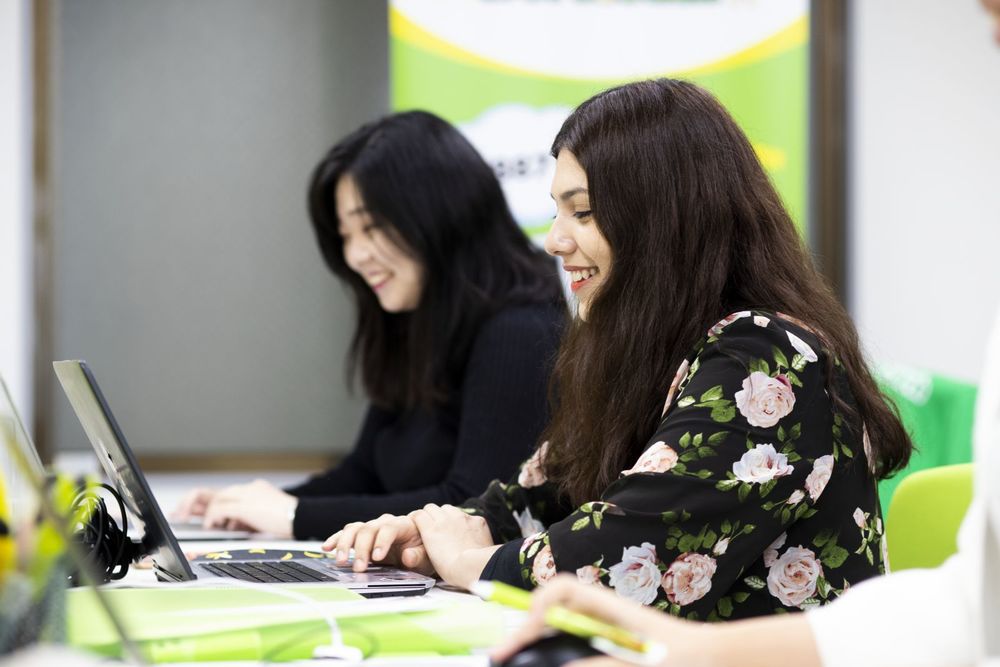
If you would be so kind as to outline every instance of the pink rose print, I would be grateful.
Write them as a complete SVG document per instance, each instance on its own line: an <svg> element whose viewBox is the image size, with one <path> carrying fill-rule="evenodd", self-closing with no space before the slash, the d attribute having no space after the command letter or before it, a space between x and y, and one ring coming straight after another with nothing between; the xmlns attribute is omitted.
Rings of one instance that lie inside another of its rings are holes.
<svg viewBox="0 0 1000 667"><path fill-rule="evenodd" d="M555 576L556 572L556 568L552 552L550 546L546 545L537 552L532 565L532 575L535 581L539 585L543 585Z"/></svg>
<svg viewBox="0 0 1000 667"><path fill-rule="evenodd" d="M725 327L742 318L751 316L751 311L738 311L727 316L718 322L709 329L707 333L708 336L719 336Z"/></svg>
<svg viewBox="0 0 1000 667"><path fill-rule="evenodd" d="M635 465L630 469L622 472L627 475L643 472L661 473L666 472L673 468L678 461L678 455L675 450L665 444L666 443L661 441L654 444L645 451L639 458Z"/></svg>
<svg viewBox="0 0 1000 667"><path fill-rule="evenodd" d="M547 479L542 469L541 463L548 445L546 440L523 465L518 476L518 485L524 488L531 488L540 486L545 483Z"/></svg>
<svg viewBox="0 0 1000 667"><path fill-rule="evenodd" d="M576 573L578 580L582 583L593 585L600 584L600 568L593 565L587 565L577 569Z"/></svg>
<svg viewBox="0 0 1000 667"><path fill-rule="evenodd" d="M799 546L789 548L770 567L767 579L768 591L785 606L800 607L803 602L815 594L818 580L823 574L822 564L811 550Z"/></svg>
<svg viewBox="0 0 1000 667"><path fill-rule="evenodd" d="M645 542L640 546L633 546L623 549L622 561L609 568L609 585L614 588L617 594L623 597L645 605L652 603L656 597L661 578L656 551L653 544Z"/></svg>
<svg viewBox="0 0 1000 667"><path fill-rule="evenodd" d="M789 464L786 455L778 453L771 444L758 444L755 448L744 453L739 461L735 462L732 467L733 473L740 481L748 483L766 483L773 479L791 474L793 470L793 466Z"/></svg>
<svg viewBox="0 0 1000 667"><path fill-rule="evenodd" d="M662 577L661 585L668 599L672 603L682 606L690 604L704 597L711 589L712 578L717 568L716 559L699 553L686 552L673 561Z"/></svg>
<svg viewBox="0 0 1000 667"><path fill-rule="evenodd" d="M785 544L787 537L787 533L781 533L772 544L767 547L763 554L763 562L766 567L771 567L778 557L778 550Z"/></svg>
<svg viewBox="0 0 1000 667"><path fill-rule="evenodd" d="M813 465L813 469L806 478L805 483L806 490L811 498L814 502L819 498L827 485L831 477L834 464L834 460L832 455L825 455L815 460Z"/></svg>
<svg viewBox="0 0 1000 667"><path fill-rule="evenodd" d="M661 415L665 414L672 404L680 384L686 376L690 368L690 363L685 359L681 364L678 369L668 391L668 394Z"/></svg>
<svg viewBox="0 0 1000 667"><path fill-rule="evenodd" d="M782 418L791 412L795 403L795 397L791 384L782 373L773 378L759 371L754 371L743 381L741 390L734 395L737 408L752 426L767 428L774 426Z"/></svg>

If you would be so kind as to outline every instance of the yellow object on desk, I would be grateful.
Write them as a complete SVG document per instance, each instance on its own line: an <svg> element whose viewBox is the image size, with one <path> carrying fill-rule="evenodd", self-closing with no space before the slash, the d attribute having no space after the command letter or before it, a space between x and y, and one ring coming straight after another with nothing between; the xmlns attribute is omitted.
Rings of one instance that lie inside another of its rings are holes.
<svg viewBox="0 0 1000 667"><path fill-rule="evenodd" d="M554 606L545 611L545 623L551 627L582 638L595 638L602 639L635 654L636 662L641 664L650 661L657 661L666 655L665 646L647 640L625 629L559 606ZM531 606L531 596L529 592L500 582L490 581L477 581L472 586L471 591L485 600L496 602L519 610L529 610ZM608 652L606 643L601 646L599 642L596 648ZM616 657L626 657L617 653Z"/></svg>

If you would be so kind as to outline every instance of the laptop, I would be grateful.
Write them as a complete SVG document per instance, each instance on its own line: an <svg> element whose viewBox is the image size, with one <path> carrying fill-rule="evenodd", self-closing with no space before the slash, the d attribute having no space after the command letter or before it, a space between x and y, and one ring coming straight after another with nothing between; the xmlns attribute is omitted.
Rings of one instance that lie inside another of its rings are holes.
<svg viewBox="0 0 1000 667"><path fill-rule="evenodd" d="M355 573L348 567L336 565L334 560L306 552L281 558L261 559L259 554L227 552L228 558L223 557L207 562L189 562L181 551L174 533L164 516L92 372L83 360L55 361L53 367L65 393L88 437L107 476L118 489L128 509L143 525L145 533L142 543L144 553L151 555L157 577L163 581L175 582L210 579L223 583L227 578L254 582L311 585L320 584L344 587L366 597L377 597L424 594L436 583L434 579L413 572L387 567L372 567L363 573Z"/></svg>

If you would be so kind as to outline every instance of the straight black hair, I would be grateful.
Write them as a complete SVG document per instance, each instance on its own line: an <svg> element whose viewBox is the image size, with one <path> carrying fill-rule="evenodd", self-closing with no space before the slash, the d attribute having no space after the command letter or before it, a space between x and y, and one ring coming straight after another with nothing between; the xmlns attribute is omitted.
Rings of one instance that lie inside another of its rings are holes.
<svg viewBox="0 0 1000 667"><path fill-rule="evenodd" d="M328 267L351 289L358 308L357 325L349 351L348 383L360 373L363 387L372 403L388 409L407 409L442 404L458 381L476 333L483 321L505 305L533 303L565 304L555 263L531 243L514 220L495 174L465 137L449 123L428 112L414 111L390 115L359 128L332 147L314 171L309 191L309 210L319 246ZM383 310L371 288L345 263L336 207L336 185L345 174L350 174L373 221L386 228L387 235L424 267L425 282L418 307L412 312L392 314Z"/></svg>

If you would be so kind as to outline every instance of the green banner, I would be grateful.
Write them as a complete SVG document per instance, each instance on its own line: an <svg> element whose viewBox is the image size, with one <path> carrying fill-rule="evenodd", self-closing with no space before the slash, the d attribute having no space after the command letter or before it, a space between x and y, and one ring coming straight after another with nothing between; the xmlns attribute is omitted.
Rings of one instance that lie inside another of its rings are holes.
<svg viewBox="0 0 1000 667"><path fill-rule="evenodd" d="M554 163L547 151L560 125L574 106L600 90L628 81L663 76L688 79L709 89L722 101L744 129L797 224L804 230L807 194L808 108L808 0L431 0L392 0L390 7L390 54L392 106L395 110L422 109L432 111L459 126L497 171L516 217L531 235L544 233L553 214L548 192Z"/></svg>

